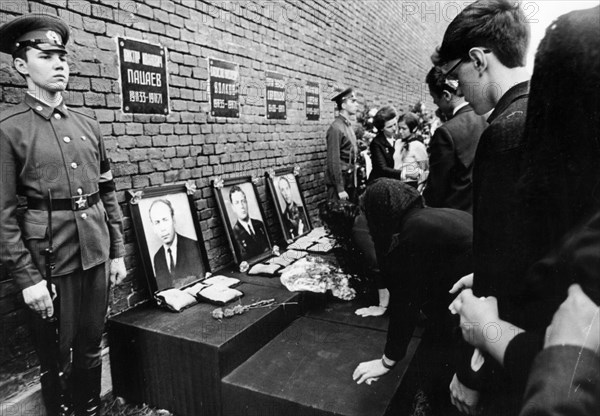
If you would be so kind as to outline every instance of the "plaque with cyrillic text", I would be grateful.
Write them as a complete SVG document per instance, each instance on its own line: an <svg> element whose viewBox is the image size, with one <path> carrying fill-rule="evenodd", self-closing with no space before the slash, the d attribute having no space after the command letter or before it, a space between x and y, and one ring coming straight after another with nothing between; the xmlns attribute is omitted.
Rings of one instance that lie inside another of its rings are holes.
<svg viewBox="0 0 600 416"><path fill-rule="evenodd" d="M284 120L287 118L286 109L286 89L283 75L275 72L266 72L266 110L267 119L279 119Z"/></svg>
<svg viewBox="0 0 600 416"><path fill-rule="evenodd" d="M162 46L124 38L117 38L121 79L122 109L124 113L147 114L160 114L165 115L169 113L169 93L166 63L166 49Z"/></svg>
<svg viewBox="0 0 600 416"><path fill-rule="evenodd" d="M306 88L306 114L307 120L320 120L320 94L319 83L315 82L307 81Z"/></svg>
<svg viewBox="0 0 600 416"><path fill-rule="evenodd" d="M239 88L240 82L239 69L239 65L234 63L209 58L210 92L211 116L217 117L239 118Z"/></svg>

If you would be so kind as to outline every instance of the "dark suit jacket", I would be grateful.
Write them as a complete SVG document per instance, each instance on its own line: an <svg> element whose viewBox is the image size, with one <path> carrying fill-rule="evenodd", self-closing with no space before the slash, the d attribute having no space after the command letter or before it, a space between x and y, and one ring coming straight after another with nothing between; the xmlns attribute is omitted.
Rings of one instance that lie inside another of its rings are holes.
<svg viewBox="0 0 600 416"><path fill-rule="evenodd" d="M202 264L202 258L200 250L198 246L198 242L177 234L177 257L175 260L175 268L170 273L167 265L166 252L163 244L154 256L154 266L157 286L158 290L170 288L174 286L174 281L189 276L203 277L204 266Z"/></svg>
<svg viewBox="0 0 600 416"><path fill-rule="evenodd" d="M476 114L471 106L467 105L459 110L452 118L437 129L434 134L429 145L430 151L430 170L424 195L427 205L432 207L451 208L472 212L473 201L472 196L472 176L473 162L481 134L487 126L485 118Z"/></svg>
<svg viewBox="0 0 600 416"><path fill-rule="evenodd" d="M401 175L402 171L394 169L394 159L393 159L395 148L388 141L385 137L385 135L380 133L372 141L370 145L370 151L372 163L372 170L369 176L369 182L381 177L386 177L394 179L401 179Z"/></svg>
<svg viewBox="0 0 600 416"><path fill-rule="evenodd" d="M255 233L254 237L251 236L241 224L238 220L233 228L234 242L238 250L241 261L245 261L261 254L269 250L269 243L266 230L263 223L259 220L251 219L251 223Z"/></svg>

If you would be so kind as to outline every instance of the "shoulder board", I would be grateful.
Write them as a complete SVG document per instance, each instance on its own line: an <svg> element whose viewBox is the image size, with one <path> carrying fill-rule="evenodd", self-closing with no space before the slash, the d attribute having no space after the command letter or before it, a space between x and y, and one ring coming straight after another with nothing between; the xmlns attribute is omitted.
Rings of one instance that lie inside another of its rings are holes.
<svg viewBox="0 0 600 416"><path fill-rule="evenodd" d="M0 122L3 122L16 115L17 115L28 112L32 108L22 103L17 105L16 105L6 109L2 109L0 112Z"/></svg>
<svg viewBox="0 0 600 416"><path fill-rule="evenodd" d="M95 114L92 110L82 107L75 107L77 108L72 107L68 107L68 110L75 113L85 116L91 119L96 120L96 118Z"/></svg>

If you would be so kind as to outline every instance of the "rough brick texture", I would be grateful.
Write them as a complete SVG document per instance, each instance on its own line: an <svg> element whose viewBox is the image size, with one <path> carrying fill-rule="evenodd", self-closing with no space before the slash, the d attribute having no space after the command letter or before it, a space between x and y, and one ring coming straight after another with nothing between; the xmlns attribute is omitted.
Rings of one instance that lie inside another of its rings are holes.
<svg viewBox="0 0 600 416"><path fill-rule="evenodd" d="M126 191L170 182L192 180L198 188L195 205L200 219L211 268L215 270L229 263L232 259L210 181L215 174L229 177L255 175L261 178L269 168L300 166L301 184L312 221L317 224L316 207L324 197L325 132L334 117L333 103L329 100L336 88L356 86L361 103L372 105L392 104L402 109L429 96L423 82L430 65L429 57L448 23L459 10L447 7L448 2L422 2L370 0L340 1L270 1L118 0L0 0L0 24L22 14L36 12L61 16L71 25L73 37L69 45L72 79L65 97L71 106L85 106L95 111L102 126L126 222L128 279L112 291L111 313L118 313L148 298L126 200ZM124 36L161 44L168 48L168 61L171 113L167 116L130 116L121 112L115 36ZM0 400L22 388L36 368L25 323L25 311L17 289L4 272L0 280L0 313L2 324L0 336ZM239 63L241 76L240 119L215 119L209 115L207 61L209 57ZM265 118L265 70L284 74L287 87L287 121L272 121ZM25 91L25 83L12 67L10 56L1 54L0 73L0 111L19 103ZM318 82L321 87L321 120L306 121L304 102L306 81ZM260 202L265 210L268 229L276 243L282 238L265 184L262 178L258 185Z"/></svg>

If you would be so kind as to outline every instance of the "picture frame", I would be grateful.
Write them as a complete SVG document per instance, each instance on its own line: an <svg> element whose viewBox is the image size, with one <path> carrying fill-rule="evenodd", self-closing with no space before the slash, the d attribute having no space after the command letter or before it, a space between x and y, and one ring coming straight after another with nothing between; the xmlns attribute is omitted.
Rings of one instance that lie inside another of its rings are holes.
<svg viewBox="0 0 600 416"><path fill-rule="evenodd" d="M179 289L204 279L210 271L208 259L193 199L196 186L192 183L146 188L136 191L129 191L129 206L143 268L148 284L149 289L152 294L171 288Z"/></svg>
<svg viewBox="0 0 600 416"><path fill-rule="evenodd" d="M288 244L308 233L313 229L299 181L300 169L296 167L294 168L283 168L275 170L270 170L265 173L269 190L273 200L278 220L285 240Z"/></svg>
<svg viewBox="0 0 600 416"><path fill-rule="evenodd" d="M259 179L249 176L225 179L218 177L214 178L213 185L221 218L225 227L228 239L236 264L240 265L240 270L245 270L247 266L260 262L272 255L273 249L272 241L269 235L262 206L259 202L256 183ZM245 215L246 220L242 219Z"/></svg>

